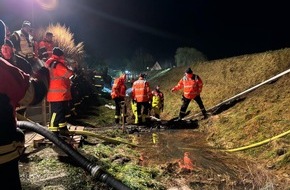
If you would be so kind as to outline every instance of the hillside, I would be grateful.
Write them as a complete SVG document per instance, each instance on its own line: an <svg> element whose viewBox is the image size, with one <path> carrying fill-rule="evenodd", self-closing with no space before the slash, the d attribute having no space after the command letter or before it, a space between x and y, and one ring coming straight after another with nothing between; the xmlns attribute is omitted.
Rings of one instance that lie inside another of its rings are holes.
<svg viewBox="0 0 290 190"><path fill-rule="evenodd" d="M259 142L270 138L290 130L290 75L289 73L270 84L266 84L255 90L243 96L240 101L230 106L220 113L212 116L207 120L201 122L201 128L204 132L209 133L208 142L215 147L227 149L237 148ZM201 96L206 107L210 108L232 97L290 68L290 48L280 50L241 56L201 63L194 65L190 65L193 71L201 77L204 83L204 87ZM290 135L288 135L270 142L262 146L242 151L236 152L240 156L248 157L264 164L265 168L269 168L280 171L287 178L289 184L290 168ZM151 86L160 85L165 95L165 110L161 117L168 119L172 118L178 115L179 110L181 103L181 91L177 93L171 93L170 90L182 77L187 66L173 69L163 75L151 81ZM189 109L195 114L200 112L196 102L191 102Z"/></svg>

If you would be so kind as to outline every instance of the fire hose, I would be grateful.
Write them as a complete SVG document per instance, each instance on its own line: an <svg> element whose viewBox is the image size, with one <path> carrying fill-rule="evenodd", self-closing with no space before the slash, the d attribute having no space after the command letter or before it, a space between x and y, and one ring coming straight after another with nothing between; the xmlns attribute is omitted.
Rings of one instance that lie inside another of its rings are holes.
<svg viewBox="0 0 290 190"><path fill-rule="evenodd" d="M282 133L278 135L262 141L246 146L241 147L232 149L227 149L223 151L229 152L233 152L243 150L249 149L255 147L260 146L274 140L287 135L290 134L290 130L287 131Z"/></svg>
<svg viewBox="0 0 290 190"><path fill-rule="evenodd" d="M130 190L130 188L112 176L101 168L100 166L96 165L74 149L74 148L62 139L57 136L53 133L37 123L26 121L17 121L17 125L20 129L24 129L32 131L37 133L45 137L55 144L56 145L69 156L73 158L84 170L90 173L93 177L94 178L104 183L117 190Z"/></svg>

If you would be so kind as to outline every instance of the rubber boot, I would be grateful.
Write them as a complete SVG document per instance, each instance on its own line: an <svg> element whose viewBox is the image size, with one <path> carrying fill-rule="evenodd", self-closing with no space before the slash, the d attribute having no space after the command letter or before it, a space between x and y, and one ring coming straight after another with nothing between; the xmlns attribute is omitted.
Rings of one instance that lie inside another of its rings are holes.
<svg viewBox="0 0 290 190"><path fill-rule="evenodd" d="M142 116L140 115L138 115L137 120L137 125L142 125Z"/></svg>
<svg viewBox="0 0 290 190"><path fill-rule="evenodd" d="M204 109L201 110L204 117L201 119L207 119L208 118L207 111Z"/></svg>
<svg viewBox="0 0 290 190"><path fill-rule="evenodd" d="M70 136L69 131L66 125L65 127L63 127L59 128L59 136L68 137Z"/></svg>
<svg viewBox="0 0 290 190"><path fill-rule="evenodd" d="M145 125L148 127L152 126L151 125L151 119L148 117L146 117L145 120Z"/></svg>
<svg viewBox="0 0 290 190"><path fill-rule="evenodd" d="M181 121L184 117L185 115L182 111L181 113L180 111L179 116L175 121Z"/></svg>

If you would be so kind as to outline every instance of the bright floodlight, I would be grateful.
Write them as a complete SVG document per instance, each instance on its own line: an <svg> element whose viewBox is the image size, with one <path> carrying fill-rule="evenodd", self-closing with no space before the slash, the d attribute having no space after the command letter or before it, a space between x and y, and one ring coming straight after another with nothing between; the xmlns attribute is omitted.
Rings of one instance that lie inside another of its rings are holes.
<svg viewBox="0 0 290 190"><path fill-rule="evenodd" d="M42 8L45 10L51 11L55 9L56 9L57 5L58 7L59 1L60 0L36 0L36 1L40 6Z"/></svg>

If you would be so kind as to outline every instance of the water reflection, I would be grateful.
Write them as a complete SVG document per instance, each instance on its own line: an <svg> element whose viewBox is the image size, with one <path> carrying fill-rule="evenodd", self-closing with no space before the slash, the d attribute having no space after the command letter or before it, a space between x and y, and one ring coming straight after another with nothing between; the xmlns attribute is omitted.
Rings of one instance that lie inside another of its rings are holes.
<svg viewBox="0 0 290 190"><path fill-rule="evenodd" d="M186 160L185 156L187 156L187 161L191 160L195 160L195 157L200 156L201 151L205 150L207 147L205 140L206 139L204 134L198 131L186 129L187 130L168 130L157 132L141 133L135 136L135 141L143 148L139 148L141 153L140 157L143 164L157 165L162 164L169 162L180 161L182 160L181 164L185 165L184 160Z"/></svg>

